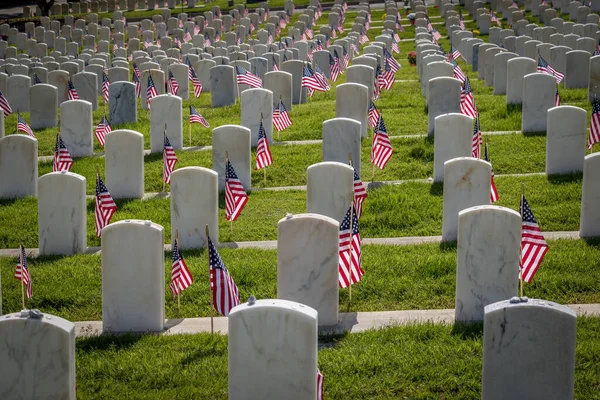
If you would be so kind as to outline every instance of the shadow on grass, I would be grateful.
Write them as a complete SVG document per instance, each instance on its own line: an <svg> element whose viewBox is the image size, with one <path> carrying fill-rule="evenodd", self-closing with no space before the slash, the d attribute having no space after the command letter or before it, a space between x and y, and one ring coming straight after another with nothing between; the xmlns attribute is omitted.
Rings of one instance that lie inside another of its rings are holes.
<svg viewBox="0 0 600 400"><path fill-rule="evenodd" d="M0 200L0 206L10 206L19 201L22 201L23 199L24 198L14 198L12 199L4 199ZM28 198L35 199L35 197L31 196L29 196L24 199L26 199Z"/></svg>
<svg viewBox="0 0 600 400"><path fill-rule="evenodd" d="M125 350L133 346L145 336L145 334L135 334L131 333L125 334L119 334L107 333L99 336L95 336L77 339L76 343L77 351L80 352L91 352L101 350Z"/></svg>
<svg viewBox="0 0 600 400"><path fill-rule="evenodd" d="M114 199L115 203L117 206L117 210L122 210L127 204L135 202L140 201L140 199ZM95 212L95 201L88 201L87 207L86 207L88 212Z"/></svg>
<svg viewBox="0 0 600 400"><path fill-rule="evenodd" d="M578 173L564 174L559 174L547 175L548 182L554 185L558 185L568 183L577 183L582 181L583 177L583 172L576 172Z"/></svg>
<svg viewBox="0 0 600 400"><path fill-rule="evenodd" d="M482 338L483 332L483 322L465 323L460 322L456 322L453 326L452 331L452 335L460 337L462 339L478 339Z"/></svg>
<svg viewBox="0 0 600 400"><path fill-rule="evenodd" d="M457 246L457 241L444 241L440 243L439 248L443 251L456 250Z"/></svg>
<svg viewBox="0 0 600 400"><path fill-rule="evenodd" d="M434 196L443 196L443 182L433 182L430 189L430 194Z"/></svg>
<svg viewBox="0 0 600 400"><path fill-rule="evenodd" d="M522 113L522 105L520 104L507 104L506 108L507 114L520 113Z"/></svg>
<svg viewBox="0 0 600 400"><path fill-rule="evenodd" d="M545 137L546 135L546 131L536 131L534 132L523 132L523 136L526 137Z"/></svg>
<svg viewBox="0 0 600 400"><path fill-rule="evenodd" d="M600 236L598 237L592 237L582 238L586 243L589 246L593 247L600 248Z"/></svg>
<svg viewBox="0 0 600 400"><path fill-rule="evenodd" d="M188 365L206 358L210 358L221 357L227 354L227 341L223 342L223 338L219 335L216 340L214 336L209 339L207 343L203 343L203 346L185 357L185 358L181 360L181 365Z"/></svg>

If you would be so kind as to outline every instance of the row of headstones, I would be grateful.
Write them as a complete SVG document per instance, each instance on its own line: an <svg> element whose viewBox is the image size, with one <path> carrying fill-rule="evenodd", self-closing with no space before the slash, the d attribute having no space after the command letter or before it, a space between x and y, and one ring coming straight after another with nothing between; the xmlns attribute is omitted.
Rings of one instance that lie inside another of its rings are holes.
<svg viewBox="0 0 600 400"><path fill-rule="evenodd" d="M133 11L141 9L153 10L157 8L167 7L169 9L173 9L179 5L184 0L101 0L99 1L85 1L69 3L54 4L50 10L50 16L56 16L73 14L102 13L111 12L120 10L127 11ZM29 18L33 16L42 16L41 9L37 6L34 8L30 6L23 6L23 18ZM187 8L192 8L196 7L196 0L187 0Z"/></svg>

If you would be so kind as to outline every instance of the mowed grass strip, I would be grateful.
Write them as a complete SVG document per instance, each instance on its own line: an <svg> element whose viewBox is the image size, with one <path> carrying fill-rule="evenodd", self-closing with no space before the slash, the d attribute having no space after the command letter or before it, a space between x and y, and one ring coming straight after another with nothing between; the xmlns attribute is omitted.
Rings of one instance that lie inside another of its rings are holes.
<svg viewBox="0 0 600 400"><path fill-rule="evenodd" d="M451 245L424 244L412 246L389 246L373 245L363 246L363 267L366 275L359 284L353 286L350 311L377 311L411 309L454 309L456 256L456 247ZM33 283L33 298L27 301L27 306L51 313L73 321L102 320L101 257L96 255L77 255L69 257L42 257L28 259ZM600 241L559 240L549 242L550 249L532 283L524 287L527 296L555 301L559 303L600 303L600 277L594 273L600 266ZM219 251L240 290L240 297L245 302L251 294L259 298L275 298L277 294L277 250L223 248ZM210 316L207 253L203 250L181 252L194 278L194 284L181 295L181 315L169 290L171 263L171 253L165 252L165 305L167 318ZM3 309L5 313L18 311L21 307L21 293L19 283L13 276L17 259L4 257L0 259L3 287ZM348 290L340 290L340 310L348 311Z"/></svg>
<svg viewBox="0 0 600 400"><path fill-rule="evenodd" d="M441 398L450 400L481 399L482 345L483 335L481 326L466 327L446 325L419 324L375 330L328 339L319 352L318 367L325 376L324 393L327 399L340 399ZM150 335L130 335L81 338L76 340L77 396L82 399L111 398L144 399L148 398L169 400L176 398L227 399L227 336L205 334L164 336ZM577 321L577 343L575 369L575 400L599 399L600 379L597 366L600 361L600 344L597 339L597 333L600 329L600 318L580 317Z"/></svg>

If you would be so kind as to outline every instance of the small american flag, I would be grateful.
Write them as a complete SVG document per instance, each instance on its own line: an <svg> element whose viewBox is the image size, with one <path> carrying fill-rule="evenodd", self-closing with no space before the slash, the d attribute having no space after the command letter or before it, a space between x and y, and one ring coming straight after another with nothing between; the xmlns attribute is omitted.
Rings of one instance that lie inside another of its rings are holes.
<svg viewBox="0 0 600 400"><path fill-rule="evenodd" d="M385 72L381 75L380 86L381 88L385 88L386 90L390 90L395 81L395 74L388 61L387 59L385 62Z"/></svg>
<svg viewBox="0 0 600 400"><path fill-rule="evenodd" d="M458 59L463 56L462 55L458 49L451 45L450 52L450 53L455 60L459 60Z"/></svg>
<svg viewBox="0 0 600 400"><path fill-rule="evenodd" d="M69 80L68 83L68 99L71 100L78 100L80 99L74 86L71 80Z"/></svg>
<svg viewBox="0 0 600 400"><path fill-rule="evenodd" d="M227 160L225 182L226 217L226 220L231 221L235 221L248 201L248 197L246 193L229 160Z"/></svg>
<svg viewBox="0 0 600 400"><path fill-rule="evenodd" d="M18 130L16 131L25 133L30 136L30 137L35 138L35 136L31 128L30 127L21 116L18 112L17 129Z"/></svg>
<svg viewBox="0 0 600 400"><path fill-rule="evenodd" d="M132 72L132 80L135 85L136 95L137 99L141 97L141 84L138 76L135 72Z"/></svg>
<svg viewBox="0 0 600 400"><path fill-rule="evenodd" d="M170 143L168 138L165 133L164 138L163 161L163 180L166 184L170 182L170 177L178 160L174 150Z"/></svg>
<svg viewBox="0 0 600 400"><path fill-rule="evenodd" d="M110 82L107 75L103 71L103 75L102 92L105 103L108 103L109 101L109 88Z"/></svg>
<svg viewBox="0 0 600 400"><path fill-rule="evenodd" d="M441 34L434 28L431 32L433 41L436 43L442 38Z"/></svg>
<svg viewBox="0 0 600 400"><path fill-rule="evenodd" d="M95 136L101 146L104 146L105 142L105 135L112 131L112 129L108 120L105 115L103 116L96 128L95 131Z"/></svg>
<svg viewBox="0 0 600 400"><path fill-rule="evenodd" d="M362 214L362 204L367 197L367 193L365 185L362 182L358 172L354 168L354 205L357 216L357 218L360 218Z"/></svg>
<svg viewBox="0 0 600 400"><path fill-rule="evenodd" d="M383 52L386 62L388 62L393 73L397 73L401 66L398 62L386 48L384 48Z"/></svg>
<svg viewBox="0 0 600 400"><path fill-rule="evenodd" d="M272 164L272 155L270 151L268 142L265 130L264 131L262 120L259 127L257 148L256 157L256 170L259 170L268 166Z"/></svg>
<svg viewBox="0 0 600 400"><path fill-rule="evenodd" d="M204 46L207 47L212 45L212 44L207 32L205 32L204 35Z"/></svg>
<svg viewBox="0 0 600 400"><path fill-rule="evenodd" d="M262 80L257 76L251 73L243 67L236 65L236 69L237 81L238 84L246 84L253 88L262 88Z"/></svg>
<svg viewBox="0 0 600 400"><path fill-rule="evenodd" d="M323 71L320 67L318 63L315 63L315 68L314 75L321 85L325 90L326 91L330 90L330 86L328 80Z"/></svg>
<svg viewBox="0 0 600 400"><path fill-rule="evenodd" d="M286 109L282 101L280 101L278 105L273 112L273 123L278 132L281 132L293 124Z"/></svg>
<svg viewBox="0 0 600 400"><path fill-rule="evenodd" d="M274 71L278 71L280 70L278 66L275 58L273 54L272 56L273 70Z"/></svg>
<svg viewBox="0 0 600 400"><path fill-rule="evenodd" d="M554 76L556 80L557 84L560 84L564 77L564 74L563 74L556 70L549 64L543 59L541 55L539 55L538 58L537 72L549 74Z"/></svg>
<svg viewBox="0 0 600 400"><path fill-rule="evenodd" d="M331 80L335 82L339 76L341 72L341 68L339 60L339 58L334 58L330 53L329 56L330 72Z"/></svg>
<svg viewBox="0 0 600 400"><path fill-rule="evenodd" d="M352 204L348 210L340 225L339 232L339 278L338 283L341 288L345 288L360 281L364 273L361 267L361 240L357 215ZM352 231L350 230L352 224Z"/></svg>
<svg viewBox="0 0 600 400"><path fill-rule="evenodd" d="M196 98L200 97L203 88L194 70L190 65L189 67L189 78L193 85L194 90L194 94Z"/></svg>
<svg viewBox="0 0 600 400"><path fill-rule="evenodd" d="M313 39L314 35L314 32L309 28L305 28L305 32L304 32L306 36L310 39Z"/></svg>
<svg viewBox="0 0 600 400"><path fill-rule="evenodd" d="M140 76L140 71L138 67L134 61L132 65L133 67L133 71L136 76L137 76L138 80L139 80Z"/></svg>
<svg viewBox="0 0 600 400"><path fill-rule="evenodd" d="M150 39L146 38L144 42L144 46L147 50L152 44L152 41Z"/></svg>
<svg viewBox="0 0 600 400"><path fill-rule="evenodd" d="M191 105L190 106L190 115L189 120L190 124L193 123L199 123L203 125L205 127L209 129L210 125L203 116L201 116L195 108Z"/></svg>
<svg viewBox="0 0 600 400"><path fill-rule="evenodd" d="M112 217L117 209L117 207L113 199L99 174L97 174L95 204L95 225L97 237L101 237L102 229L109 224Z"/></svg>
<svg viewBox="0 0 600 400"><path fill-rule="evenodd" d="M468 77L466 77L461 91L460 106L460 113L476 118L477 114L477 110L475 104L471 86L470 81Z"/></svg>
<svg viewBox="0 0 600 400"><path fill-rule="evenodd" d="M465 28L464 17L463 17L461 9L459 9L459 25L461 29L461 30L465 30Z"/></svg>
<svg viewBox="0 0 600 400"><path fill-rule="evenodd" d="M323 375L317 367L317 400L323 400L324 398L323 394L324 390L324 377Z"/></svg>
<svg viewBox="0 0 600 400"><path fill-rule="evenodd" d="M492 203L496 202L499 198L498 192L494 181L494 171L492 167L491 172L491 176L490 180L491 186L490 200ZM488 155L488 147L486 142L484 153L484 159L491 164L491 162Z"/></svg>
<svg viewBox="0 0 600 400"><path fill-rule="evenodd" d="M168 81L169 91L172 95L178 95L179 85L174 77L174 76L170 70L169 72L169 77Z"/></svg>
<svg viewBox="0 0 600 400"><path fill-rule="evenodd" d="M313 90L326 91L325 87L321 83L315 76L315 74L309 66L305 64L303 68L303 74L301 82L302 87L306 87Z"/></svg>
<svg viewBox="0 0 600 400"><path fill-rule="evenodd" d="M482 133L480 129L480 123L478 115L477 117L476 115L475 119L473 135L472 140L472 157L475 158L480 159L481 157L481 149L480 145L482 144Z"/></svg>
<svg viewBox="0 0 600 400"><path fill-rule="evenodd" d="M521 270L522 278L525 282L530 283L541 263L545 255L548 250L548 246L536 220L528 203L523 195L521 208L522 224L521 255Z"/></svg>
<svg viewBox="0 0 600 400"><path fill-rule="evenodd" d="M594 144L600 141L600 103L595 95L592 104L592 112L590 124L590 133L588 137L588 149L591 149Z"/></svg>
<svg viewBox="0 0 600 400"><path fill-rule="evenodd" d="M315 46L316 50L316 51L323 50L323 46L322 42L320 38L317 38L316 41L316 48Z"/></svg>
<svg viewBox="0 0 600 400"><path fill-rule="evenodd" d="M369 128L372 128L376 126L380 116L380 114L373 102L371 99L368 111L368 122Z"/></svg>
<svg viewBox="0 0 600 400"><path fill-rule="evenodd" d="M158 93L151 75L148 75L148 82L146 94L147 103L147 107L150 108L150 102L153 97L158 96Z"/></svg>
<svg viewBox="0 0 600 400"><path fill-rule="evenodd" d="M21 281L26 287L26 291L28 299L32 297L32 284L31 277L29 272L25 249L21 244L20 247L20 253L19 260L17 264L15 273L14 278Z"/></svg>
<svg viewBox="0 0 600 400"><path fill-rule="evenodd" d="M7 99L0 90L0 108L3 110L5 118L6 117L12 113L12 108L11 108Z"/></svg>
<svg viewBox="0 0 600 400"><path fill-rule="evenodd" d="M208 237L209 264L210 274L210 284L212 293L213 303L216 311L220 314L227 316L234 307L240 304L239 290L210 238Z"/></svg>
<svg viewBox="0 0 600 400"><path fill-rule="evenodd" d="M190 286L193 282L193 278L179 250L178 245L178 240L176 239L173 244L173 253L172 260L171 279L170 288L174 298Z"/></svg>
<svg viewBox="0 0 600 400"><path fill-rule="evenodd" d="M395 38L394 36L397 36L397 33L395 33L391 40L391 47L393 52L398 54L399 52L400 54L399 45L398 47L398 42Z"/></svg>
<svg viewBox="0 0 600 400"><path fill-rule="evenodd" d="M42 83L37 74L38 73L34 73L34 77L33 81L34 85L37 84L38 84Z"/></svg>
<svg viewBox="0 0 600 400"><path fill-rule="evenodd" d="M402 25L398 15L396 17L396 29L399 29L401 33L402 32L406 32L405 31ZM398 39L397 39L398 41L400 40Z"/></svg>
<svg viewBox="0 0 600 400"><path fill-rule="evenodd" d="M466 79L466 76L462 70L453 57L449 56L449 62L453 65L453 69L454 77L455 78L462 82L463 85Z"/></svg>
<svg viewBox="0 0 600 400"><path fill-rule="evenodd" d="M429 32L433 31L434 28L433 27L429 17L427 16L426 15L427 29Z"/></svg>
<svg viewBox="0 0 600 400"><path fill-rule="evenodd" d="M365 30L363 30L359 38L359 42L361 45L366 43L370 41L369 40L366 34Z"/></svg>
<svg viewBox="0 0 600 400"><path fill-rule="evenodd" d="M375 129L375 133L373 137L372 149L371 156L371 162L379 168L383 170L388 162L392 155L393 151L385 125L382 116L380 115L378 123Z"/></svg>
<svg viewBox="0 0 600 400"><path fill-rule="evenodd" d="M73 161L62 139L58 133L57 135L53 163L53 172L65 171L69 171L73 164Z"/></svg>
<svg viewBox="0 0 600 400"><path fill-rule="evenodd" d="M558 85L556 88L555 97L555 106L560 106L560 97L558 89Z"/></svg>
<svg viewBox="0 0 600 400"><path fill-rule="evenodd" d="M343 47L343 52L344 68L347 69L349 65L351 59L350 56L349 52L347 51L345 47Z"/></svg>

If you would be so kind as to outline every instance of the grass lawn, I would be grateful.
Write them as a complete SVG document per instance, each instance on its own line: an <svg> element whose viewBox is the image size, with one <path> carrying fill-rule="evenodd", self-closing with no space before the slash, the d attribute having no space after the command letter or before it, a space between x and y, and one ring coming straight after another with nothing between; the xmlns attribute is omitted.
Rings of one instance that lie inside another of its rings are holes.
<svg viewBox="0 0 600 400"><path fill-rule="evenodd" d="M454 308L456 248L452 245L424 244L412 246L389 246L371 245L363 247L363 266L365 273L363 280L353 287L350 311L377 311L407 309L431 309ZM50 257L32 258L28 259L33 282L34 296L26 305L73 321L101 320L101 257L93 255L78 255L70 257ZM549 241L550 249L534 280L524 288L527 296L563 303L600 303L600 277L592 271L600 269L600 241L568 240ZM223 248L219 251L240 290L240 298L245 302L251 294L260 299L277 297L277 250L233 249ZM167 285L170 280L171 254L165 252L165 305L167 318L210 316L207 257L204 250L182 252L196 282L181 297L181 316L177 310L177 302L172 299ZM13 278L16 258L0 258L3 287L3 309L5 313L19 311L21 304L21 294L18 281ZM340 311L346 311L348 306L348 290L340 290Z"/></svg>
<svg viewBox="0 0 600 400"><path fill-rule="evenodd" d="M393 398L414 399L481 399L482 333L481 326L466 327L445 325L421 324L417 325L400 326L331 338L322 338L318 367L325 376L324 395L327 399L389 399ZM143 335L108 336L80 339L76 341L77 390L79 399L112 398L143 399L171 399L178 398L227 399L227 336L199 334L169 336ZM600 318L583 317L577 319L577 342L575 372L575 400L600 399L600 343L597 339L600 323Z"/></svg>

